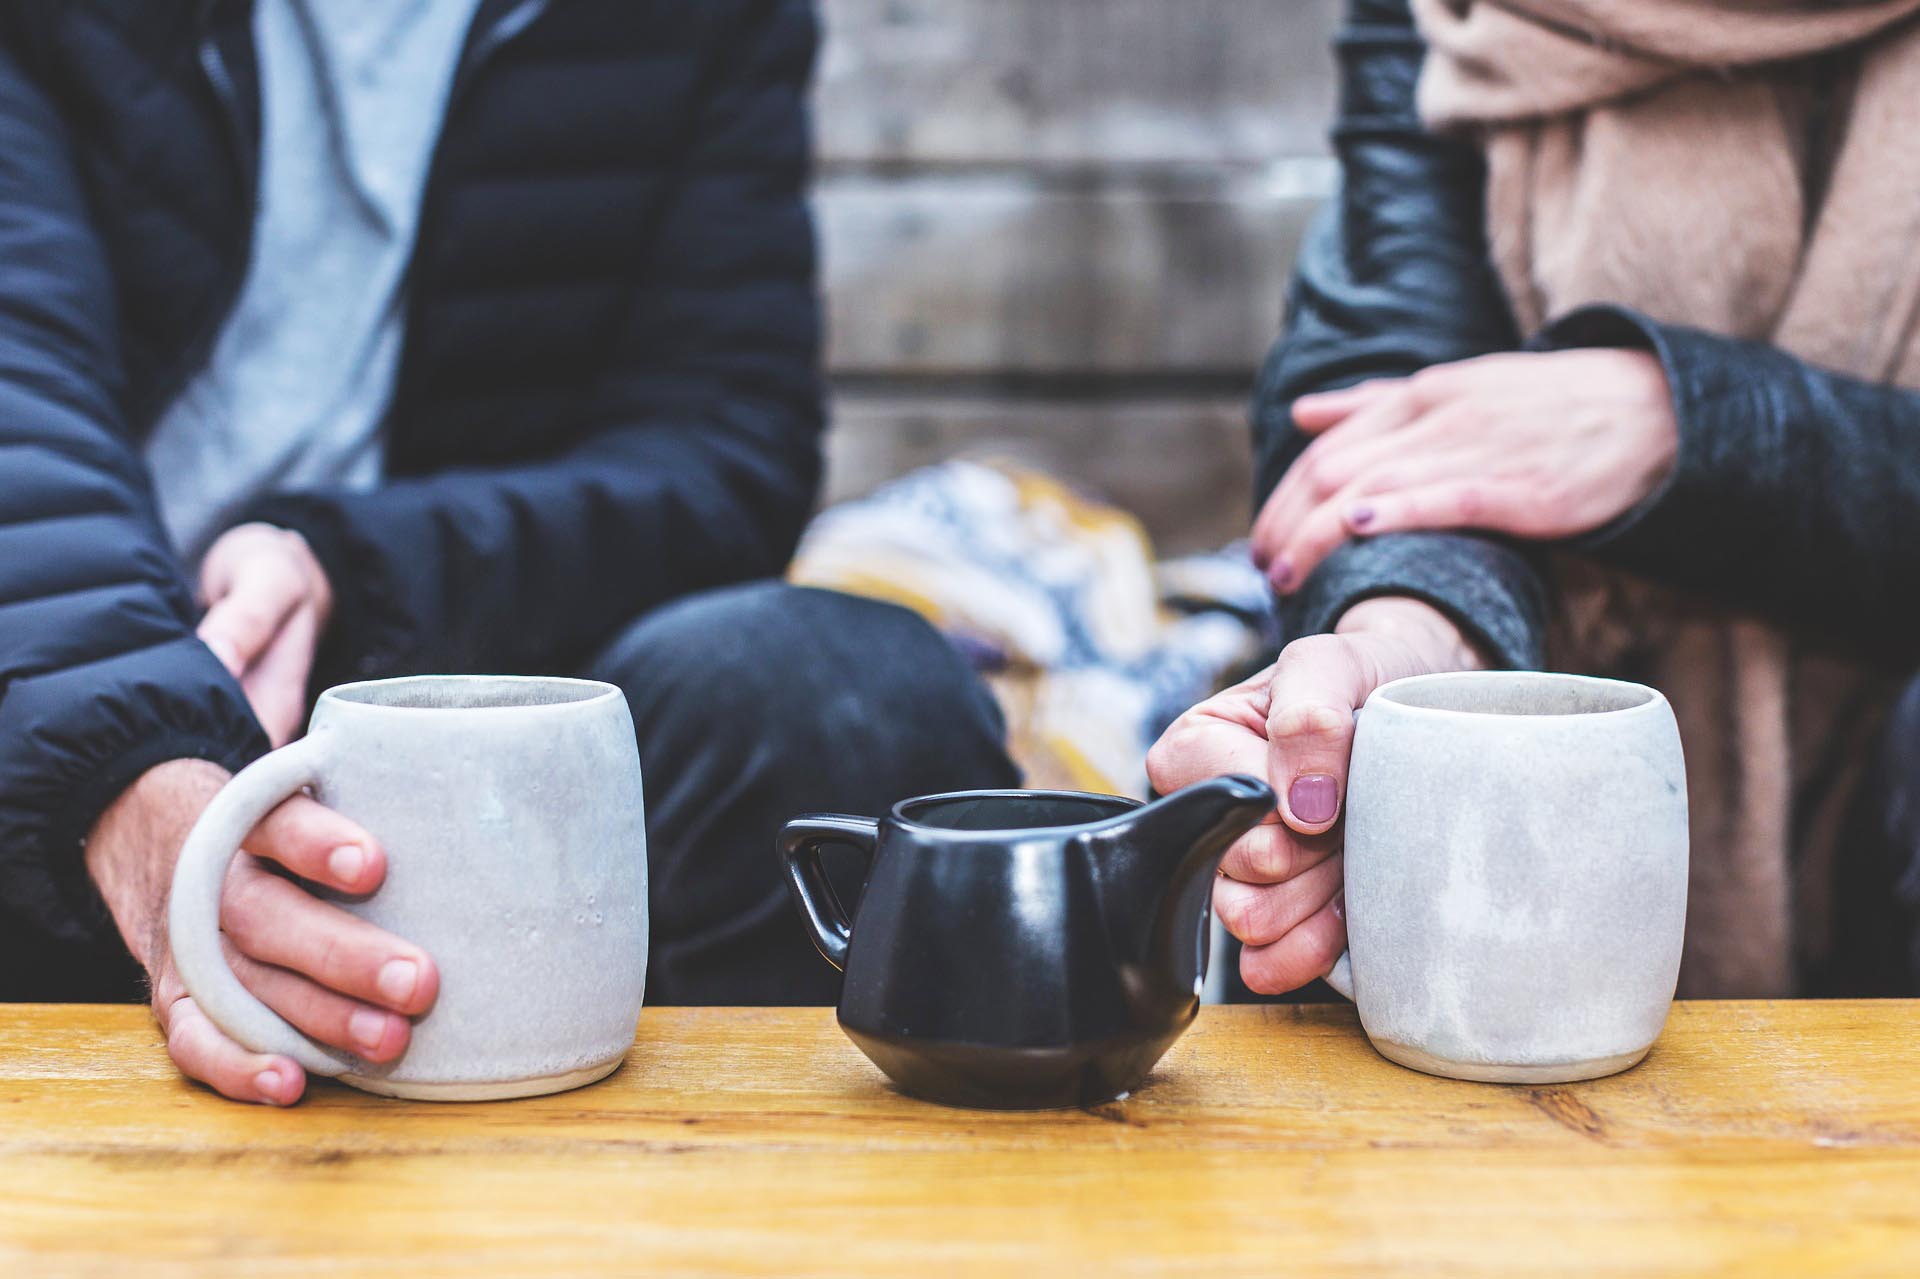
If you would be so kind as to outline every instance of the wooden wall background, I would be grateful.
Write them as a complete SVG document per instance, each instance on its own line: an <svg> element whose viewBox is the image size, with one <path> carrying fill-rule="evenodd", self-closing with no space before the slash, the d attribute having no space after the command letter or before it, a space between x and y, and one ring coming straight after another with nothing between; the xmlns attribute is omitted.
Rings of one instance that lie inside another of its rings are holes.
<svg viewBox="0 0 1920 1279"><path fill-rule="evenodd" d="M1284 279L1305 221L1335 180L1324 137L1334 100L1330 43L1339 0L820 0L828 34L817 83L818 189L837 418L829 449L829 500L863 493L893 475L960 452L981 451L1027 459L1095 490L1140 515L1164 551L1218 544L1244 531L1250 502L1246 402L1256 368L1278 325Z"/></svg>

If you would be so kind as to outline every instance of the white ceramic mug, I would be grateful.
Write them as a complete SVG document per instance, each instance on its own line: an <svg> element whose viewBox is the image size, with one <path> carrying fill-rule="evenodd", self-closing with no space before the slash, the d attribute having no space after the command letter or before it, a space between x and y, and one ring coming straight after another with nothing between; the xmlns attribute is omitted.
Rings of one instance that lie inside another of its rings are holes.
<svg viewBox="0 0 1920 1279"><path fill-rule="evenodd" d="M1374 691L1357 718L1344 821L1345 904L1350 949L1327 980L1356 1004L1368 1037L1383 1056L1414 1069L1462 1079L1541 1083L1593 1078L1629 1068L1644 1057L1663 1027L1674 994L1684 933L1689 856L1685 773L1677 724L1663 695L1639 684L1559 674L1474 671L1395 680Z"/></svg>
<svg viewBox="0 0 1920 1279"><path fill-rule="evenodd" d="M307 736L260 759L235 777L206 809L183 848L175 873L169 920L173 957L187 990L218 1026L253 1051L286 1054L310 1070L380 1094L424 1099L469 1100L537 1095L579 1086L611 1073L632 1045L643 997L648 941L646 853L641 778L631 715L619 689L589 680L434 675L342 685L320 696ZM440 969L440 992L398 1060L377 1066L315 1041L293 1028L245 988L227 966L220 944L218 913L223 880L243 838L276 804L303 789L368 830L388 853L388 876L377 892L360 899L327 894L346 910L426 949Z"/></svg>

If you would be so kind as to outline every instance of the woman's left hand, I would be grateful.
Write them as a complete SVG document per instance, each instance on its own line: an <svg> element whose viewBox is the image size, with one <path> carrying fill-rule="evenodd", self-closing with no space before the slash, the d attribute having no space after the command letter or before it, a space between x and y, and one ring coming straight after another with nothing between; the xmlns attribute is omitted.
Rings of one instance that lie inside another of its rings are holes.
<svg viewBox="0 0 1920 1279"><path fill-rule="evenodd" d="M1295 401L1292 415L1301 432L1315 436L1262 507L1251 535L1254 557L1279 591L1289 592L1347 538L1399 531L1475 528L1544 541L1598 529L1654 493L1673 467L1679 432L1664 371L1653 355L1631 350L1583 349L1557 352L1497 354L1426 369L1408 378L1373 381Z"/></svg>

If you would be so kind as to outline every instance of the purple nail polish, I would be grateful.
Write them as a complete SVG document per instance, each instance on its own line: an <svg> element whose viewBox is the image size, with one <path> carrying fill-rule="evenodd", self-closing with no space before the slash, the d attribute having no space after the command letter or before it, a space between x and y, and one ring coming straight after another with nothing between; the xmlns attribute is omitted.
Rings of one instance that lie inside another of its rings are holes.
<svg viewBox="0 0 1920 1279"><path fill-rule="evenodd" d="M1290 563L1284 556L1274 561L1269 570L1269 577L1276 590L1285 591L1291 588L1294 578L1293 569Z"/></svg>
<svg viewBox="0 0 1920 1279"><path fill-rule="evenodd" d="M1350 509L1348 517L1349 522L1355 529L1362 529L1371 524L1375 517L1375 511L1370 505L1362 503L1354 506Z"/></svg>
<svg viewBox="0 0 1920 1279"><path fill-rule="evenodd" d="M1297 777L1288 791L1288 808L1295 819L1305 824L1316 825L1329 821L1335 816L1338 806L1338 790L1336 781L1331 775L1310 774Z"/></svg>

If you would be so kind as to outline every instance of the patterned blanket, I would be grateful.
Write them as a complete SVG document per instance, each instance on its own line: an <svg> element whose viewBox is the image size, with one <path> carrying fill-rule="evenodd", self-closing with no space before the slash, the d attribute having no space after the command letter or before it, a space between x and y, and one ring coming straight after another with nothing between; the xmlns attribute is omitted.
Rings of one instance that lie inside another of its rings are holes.
<svg viewBox="0 0 1920 1279"><path fill-rule="evenodd" d="M1010 464L962 460L927 468L818 515L802 541L790 575L793 581L891 601L920 612L960 646L990 684L1008 718L1010 749L1031 785L1145 796L1145 750L1173 718L1278 647L1271 592L1239 543L1215 552L1156 563L1147 534L1132 516L1072 491L1049 477Z"/></svg>

